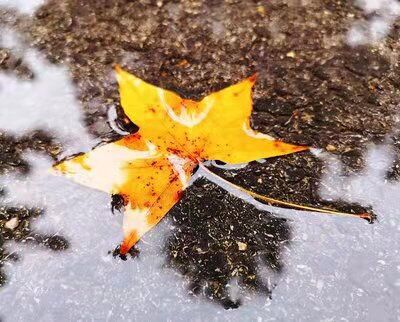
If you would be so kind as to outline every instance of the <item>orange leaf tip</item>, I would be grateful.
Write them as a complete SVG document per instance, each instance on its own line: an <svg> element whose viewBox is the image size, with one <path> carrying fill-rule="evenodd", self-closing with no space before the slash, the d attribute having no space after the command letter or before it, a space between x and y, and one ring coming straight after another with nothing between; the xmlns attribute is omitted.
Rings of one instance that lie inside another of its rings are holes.
<svg viewBox="0 0 400 322"><path fill-rule="evenodd" d="M116 73L121 73L123 71L120 65L118 64L114 64L114 66L113 67Z"/></svg>
<svg viewBox="0 0 400 322"><path fill-rule="evenodd" d="M255 73L246 79L252 83L255 83L258 77L258 73L257 72Z"/></svg>
<svg viewBox="0 0 400 322"><path fill-rule="evenodd" d="M120 250L120 254L122 255L126 255L130 250L137 242L139 239L139 238L136 231L132 231L128 236L124 238L123 242L121 243Z"/></svg>
<svg viewBox="0 0 400 322"><path fill-rule="evenodd" d="M125 255L129 252L130 248L124 243L122 243L120 247L120 253L121 255Z"/></svg>

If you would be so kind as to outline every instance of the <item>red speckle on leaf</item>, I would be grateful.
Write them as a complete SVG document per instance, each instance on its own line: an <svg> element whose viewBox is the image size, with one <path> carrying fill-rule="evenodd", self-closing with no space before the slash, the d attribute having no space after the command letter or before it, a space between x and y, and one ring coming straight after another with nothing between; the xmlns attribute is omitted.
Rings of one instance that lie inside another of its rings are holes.
<svg viewBox="0 0 400 322"><path fill-rule="evenodd" d="M178 201L180 200L183 194L183 191L178 191L175 195L175 200Z"/></svg>
<svg viewBox="0 0 400 322"><path fill-rule="evenodd" d="M253 83L255 83L256 80L258 76L258 73L254 73L252 76L248 77L248 80Z"/></svg>

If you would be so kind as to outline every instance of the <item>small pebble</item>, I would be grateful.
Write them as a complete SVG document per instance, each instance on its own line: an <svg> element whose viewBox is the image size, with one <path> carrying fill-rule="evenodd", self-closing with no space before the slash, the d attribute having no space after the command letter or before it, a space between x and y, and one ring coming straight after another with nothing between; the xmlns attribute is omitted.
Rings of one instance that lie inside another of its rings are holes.
<svg viewBox="0 0 400 322"><path fill-rule="evenodd" d="M265 16L265 7L261 5L257 7L257 11L261 16Z"/></svg>
<svg viewBox="0 0 400 322"><path fill-rule="evenodd" d="M240 251L245 251L247 248L247 244L242 242L237 242L239 250Z"/></svg>
<svg viewBox="0 0 400 322"><path fill-rule="evenodd" d="M19 223L19 221L17 217L15 217L9 220L5 223L5 228L12 230L13 230L18 227Z"/></svg>
<svg viewBox="0 0 400 322"><path fill-rule="evenodd" d="M329 143L326 147L326 150L330 152L336 151L336 147L334 145L330 144Z"/></svg>
<svg viewBox="0 0 400 322"><path fill-rule="evenodd" d="M294 51L291 51L287 53L286 56L287 57L291 58L295 58L296 55Z"/></svg>

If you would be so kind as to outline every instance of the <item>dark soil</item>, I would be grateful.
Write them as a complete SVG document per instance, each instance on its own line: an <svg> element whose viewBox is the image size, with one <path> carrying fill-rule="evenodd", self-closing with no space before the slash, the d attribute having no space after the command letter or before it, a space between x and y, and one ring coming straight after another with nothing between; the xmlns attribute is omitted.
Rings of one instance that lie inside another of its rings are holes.
<svg viewBox="0 0 400 322"><path fill-rule="evenodd" d="M348 173L363 168L363 154L367 144L383 142L393 134L400 101L398 54L399 27L395 25L389 37L378 46L350 48L343 39L355 19L369 19L348 1L307 1L305 5L295 0L250 1L220 0L189 1L69 0L65 1L50 1L31 18L4 11L0 16L0 23L17 29L24 35L26 43L42 52L52 62L66 64L77 87L89 130L106 141L116 139L116 134L104 127L107 109L114 104L119 110L118 93L112 73L112 65L117 62L136 75L156 85L176 91L186 97L196 99L257 72L259 76L254 94L253 128L289 142L321 148L338 155L346 165ZM278 274L283 266L281 240L290 243L290 225L282 219L259 211L230 196L214 185L201 181L187 191L182 202L170 212L178 227L165 246L167 263L192 281L192 293L198 291L228 308L239 305L227 295L226 284L232 276L240 276L245 287L269 295L273 286L263 284L256 272L259 262L256 257ZM323 164L309 152L268 160L265 164L252 163L246 169L231 171L215 171L241 185L275 198L318 206L326 205L317 195L320 178L324 172ZM0 138L0 152L12 150L0 162L0 171L29 171L20 155L28 148L36 148L35 134L24 139L27 145L4 134ZM13 56L9 49L3 47L0 51L0 68L27 78L34 77L21 59ZM360 211L360 207L336 202L337 209ZM131 131L135 129L119 111L121 124ZM2 229L3 238L20 240L17 233L9 234ZM389 176L394 179L398 178L399 167L395 164ZM237 242L246 243L247 249L239 252ZM0 214L0 229L8 219ZM46 138L44 146L51 147L53 142ZM29 224L24 224L28 231L22 236L29 236ZM398 150L400 141L393 139Z"/></svg>
<svg viewBox="0 0 400 322"><path fill-rule="evenodd" d="M190 290L194 295L201 294L219 302L226 308L235 308L241 303L230 298L228 284L232 278L237 278L242 286L249 290L258 292L270 296L272 289L275 285L268 285L266 280L263 280L259 273L259 262L275 273L280 273L283 268L282 249L290 243L291 232L289 224L282 218L277 218L268 213L259 211L252 206L228 194L221 188L204 180L199 180L188 191L178 206L174 208L171 212L175 225L174 233L169 237L166 244L167 263L191 280Z"/></svg>

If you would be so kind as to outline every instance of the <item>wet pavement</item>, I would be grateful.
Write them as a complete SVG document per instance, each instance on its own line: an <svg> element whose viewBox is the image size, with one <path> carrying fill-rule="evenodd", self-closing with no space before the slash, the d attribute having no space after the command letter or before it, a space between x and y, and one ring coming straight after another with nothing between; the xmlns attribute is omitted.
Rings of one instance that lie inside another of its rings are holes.
<svg viewBox="0 0 400 322"><path fill-rule="evenodd" d="M389 34L377 43L351 47L347 38L352 27L372 21L380 13L366 12L351 2L321 1L77 1L49 1L32 14L7 7L0 9L0 196L1 260L0 317L6 321L55 320L139 320L145 317L152 320L201 320L370 321L399 321L400 313L396 298L400 295L399 217L396 202L400 194L398 175L399 35L398 23L393 19ZM117 124L123 131L134 132L137 128L122 114L112 68L116 62L145 80L194 100L256 72L260 75L254 93L253 128L293 143L310 145L319 150L249 164L239 170L210 166L212 171L242 186L278 199L317 206L332 206L341 210L358 212L371 208L379 220L374 224L350 218L330 217L264 206L233 191L228 192L206 178L196 181L158 227L138 244L139 256L125 261L111 255L120 239L120 215L111 215L110 197L48 174L46 169L63 156L88 150L100 142L113 141L121 136L111 127L107 113L110 108L117 110Z"/></svg>

